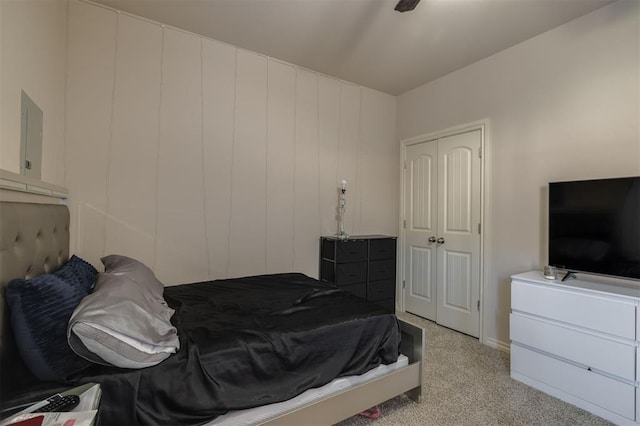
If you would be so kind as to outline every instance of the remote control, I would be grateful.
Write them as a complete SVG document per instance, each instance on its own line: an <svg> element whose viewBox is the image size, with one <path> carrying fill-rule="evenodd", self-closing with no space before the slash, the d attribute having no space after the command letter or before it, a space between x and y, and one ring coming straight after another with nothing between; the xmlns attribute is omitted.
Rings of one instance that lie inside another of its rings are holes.
<svg viewBox="0 0 640 426"><path fill-rule="evenodd" d="M49 403L46 405L37 409L37 412L64 412L69 411L74 408L79 404L80 400L79 396L75 395L71 395L63 396L57 394L47 399Z"/></svg>

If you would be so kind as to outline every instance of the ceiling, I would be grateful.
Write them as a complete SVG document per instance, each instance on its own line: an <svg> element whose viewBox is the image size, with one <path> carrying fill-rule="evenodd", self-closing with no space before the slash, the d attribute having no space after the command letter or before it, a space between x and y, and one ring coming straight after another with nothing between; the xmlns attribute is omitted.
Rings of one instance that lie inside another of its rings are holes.
<svg viewBox="0 0 640 426"><path fill-rule="evenodd" d="M221 41L348 81L395 95L419 86L588 13L614 0L422 0L412 12L401 13L394 10L397 0L93 0L104 5Z"/></svg>

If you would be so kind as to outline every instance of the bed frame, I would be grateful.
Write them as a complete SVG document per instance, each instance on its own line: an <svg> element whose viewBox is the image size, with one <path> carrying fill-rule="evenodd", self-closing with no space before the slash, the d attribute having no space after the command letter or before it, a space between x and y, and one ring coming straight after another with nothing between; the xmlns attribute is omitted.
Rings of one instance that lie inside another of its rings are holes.
<svg viewBox="0 0 640 426"><path fill-rule="evenodd" d="M0 355L5 366L16 358L17 352L9 323L8 314L4 300L4 288L11 279L21 277L31 277L44 273L54 272L69 258L69 231L70 215L66 205L52 204L40 204L2 201L0 206ZM423 381L424 330L401 320L400 325L402 335L400 351L409 358L409 365L358 385L278 416L264 423L266 425L331 425L387 400L404 393L416 402L421 402Z"/></svg>

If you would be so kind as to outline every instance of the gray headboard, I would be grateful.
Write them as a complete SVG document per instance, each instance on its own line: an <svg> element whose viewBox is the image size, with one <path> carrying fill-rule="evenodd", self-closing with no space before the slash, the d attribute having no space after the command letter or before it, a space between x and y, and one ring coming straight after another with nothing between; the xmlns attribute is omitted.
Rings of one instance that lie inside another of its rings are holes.
<svg viewBox="0 0 640 426"><path fill-rule="evenodd" d="M69 258L69 229L70 217L67 205L12 202L1 201L0 206L0 354L7 362L7 356L11 357L13 349L5 347L11 333L9 328L8 313L5 308L4 293L6 285L11 279L20 277L27 278L57 270Z"/></svg>

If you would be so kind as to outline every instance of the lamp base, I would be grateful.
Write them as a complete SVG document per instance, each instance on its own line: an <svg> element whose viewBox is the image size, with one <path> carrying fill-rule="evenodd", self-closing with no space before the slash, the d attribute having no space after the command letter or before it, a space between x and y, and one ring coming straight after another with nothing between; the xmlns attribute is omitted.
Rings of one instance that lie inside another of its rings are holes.
<svg viewBox="0 0 640 426"><path fill-rule="evenodd" d="M341 240L348 239L350 236L347 234L343 232L335 234L336 237Z"/></svg>

